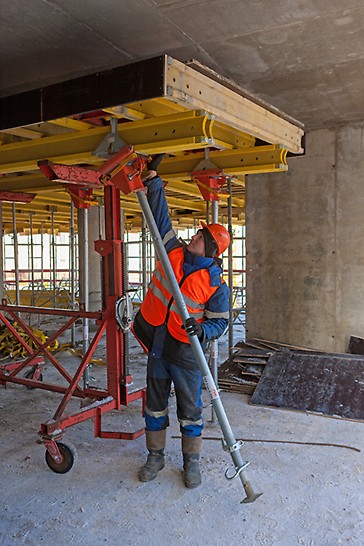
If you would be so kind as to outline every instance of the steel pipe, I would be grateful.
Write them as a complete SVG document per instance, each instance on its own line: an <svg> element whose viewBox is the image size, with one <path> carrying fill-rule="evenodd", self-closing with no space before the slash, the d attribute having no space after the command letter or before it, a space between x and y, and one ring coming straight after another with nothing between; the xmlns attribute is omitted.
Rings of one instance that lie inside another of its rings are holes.
<svg viewBox="0 0 364 546"><path fill-rule="evenodd" d="M52 277L53 283L52 281L53 293L53 306L55 309L56 305L56 253L55 234L54 211L52 211L51 214L51 228L52 232L50 242L51 242L51 246L52 268Z"/></svg>
<svg viewBox="0 0 364 546"><path fill-rule="evenodd" d="M70 212L70 224L69 245L69 249L70 283L71 310L75 310L75 227L74 208L74 204L71 199ZM75 345L75 325L73 322L71 329L71 344L73 348Z"/></svg>
<svg viewBox="0 0 364 546"><path fill-rule="evenodd" d="M210 365L212 374L215 384L218 389L218 356L219 352L218 345L218 339L210 341ZM215 224L218 223L218 205L219 203L216 199L211 202L211 223ZM216 415L213 406L212 407L211 419L212 423L216 423Z"/></svg>
<svg viewBox="0 0 364 546"><path fill-rule="evenodd" d="M16 216L15 203L12 203L12 215L13 233L14 255L14 259L15 281L15 285L16 305L20 305L20 299L19 276L19 268L18 245L17 229L16 222Z"/></svg>
<svg viewBox="0 0 364 546"><path fill-rule="evenodd" d="M228 229L230 236L230 243L228 249L228 282L230 290L229 293L229 317L228 334L229 352L229 356L231 356L233 348L233 330L234 326L233 317L233 286L234 282L233 267L233 240L232 217L232 197L231 193L232 189L231 184L231 178L227 178L227 185L229 197L228 198Z"/></svg>
<svg viewBox="0 0 364 546"><path fill-rule="evenodd" d="M142 299L144 300L146 296L147 290L147 249L146 228L146 224L144 216L142 218L141 247L142 269Z"/></svg>
<svg viewBox="0 0 364 546"><path fill-rule="evenodd" d="M35 284L34 263L34 250L33 229L33 218L34 212L30 210L30 219L29 217L30 225L30 251L31 273L31 282L32 286L31 299L31 306L35 306Z"/></svg>
<svg viewBox="0 0 364 546"><path fill-rule="evenodd" d="M79 271L80 293L80 302L82 302L85 311L88 311L89 305L89 274L88 251L88 209L78 209L79 246ZM84 316L82 324L82 351L85 356L89 346L89 319ZM89 367L87 366L83 374L83 380L84 388L87 388L89 384Z"/></svg>

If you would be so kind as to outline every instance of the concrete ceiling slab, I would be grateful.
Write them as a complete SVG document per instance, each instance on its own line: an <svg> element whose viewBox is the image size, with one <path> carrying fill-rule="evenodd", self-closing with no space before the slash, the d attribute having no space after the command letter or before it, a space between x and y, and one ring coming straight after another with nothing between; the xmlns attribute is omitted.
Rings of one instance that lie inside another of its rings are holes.
<svg viewBox="0 0 364 546"><path fill-rule="evenodd" d="M27 90L166 53L183 61L194 58L306 124L306 129L331 126L364 118L363 70L364 56L364 5L362 0L347 0L343 3L336 0L244 0L125 0L26 0L13 0L3 5L0 26L0 95L4 96Z"/></svg>

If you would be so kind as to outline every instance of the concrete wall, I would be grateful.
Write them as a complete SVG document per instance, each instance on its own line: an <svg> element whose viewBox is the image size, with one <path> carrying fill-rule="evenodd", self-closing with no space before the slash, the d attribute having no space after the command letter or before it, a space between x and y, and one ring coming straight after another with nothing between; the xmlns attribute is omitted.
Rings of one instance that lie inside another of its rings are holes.
<svg viewBox="0 0 364 546"><path fill-rule="evenodd" d="M307 134L305 156L289 158L289 172L247 177L246 200L247 248L247 338L255 336L329 351L346 352L350 335L364 336L364 123L327 130L320 130Z"/></svg>

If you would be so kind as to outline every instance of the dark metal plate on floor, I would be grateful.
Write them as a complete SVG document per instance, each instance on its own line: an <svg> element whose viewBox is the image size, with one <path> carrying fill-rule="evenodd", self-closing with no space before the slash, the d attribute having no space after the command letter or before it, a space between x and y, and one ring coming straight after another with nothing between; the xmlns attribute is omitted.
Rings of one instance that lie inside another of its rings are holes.
<svg viewBox="0 0 364 546"><path fill-rule="evenodd" d="M252 397L251 404L280 407L312 412L358 420L364 420L364 358L348 355L312 354L300 354L289 351L274 353L269 359Z"/></svg>

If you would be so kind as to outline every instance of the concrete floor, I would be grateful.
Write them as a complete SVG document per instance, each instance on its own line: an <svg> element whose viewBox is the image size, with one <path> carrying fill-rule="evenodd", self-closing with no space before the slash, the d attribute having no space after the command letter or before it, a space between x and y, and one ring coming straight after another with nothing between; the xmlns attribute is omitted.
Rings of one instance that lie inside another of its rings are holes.
<svg viewBox="0 0 364 546"><path fill-rule="evenodd" d="M7 389L0 389L0 464L2 481L0 535L0 545L101 545L159 546L174 544L189 546L220 545L329 546L340 544L362 545L364 533L363 451L364 447L363 424L301 413L249 405L249 396L222 392L222 398L236 438L265 439L344 444L358 448L361 452L334 447L246 442L243 448L243 458L252 462L247 472L255 490L264 494L253 504L239 504L245 493L239 480L227 481L223 473L232 464L229 455L223 451L219 441L204 441L202 458L203 485L197 489L188 491L182 484L179 440L171 437L179 434L175 413L175 398L171 397L171 426L169 430L166 466L154 482L143 484L137 481L137 471L145 457L144 437L132 442L97 439L93 438L93 424L89 420L67 430L63 441L76 447L78 458L69 474L58 475L49 470L44 461L44 447L35 443L40 422L50 417L56 408L56 395L9 384ZM129 409L106 416L105 425L117 430L138 428L142 423L139 404ZM133 343L132 369L138 382L145 374L145 361ZM96 385L101 383L104 369L95 367L90 371ZM205 436L220 437L219 426L206 425ZM75 365L74 359L65 353L62 357L70 369ZM204 412L206 422L210 419L211 409L207 406Z"/></svg>

